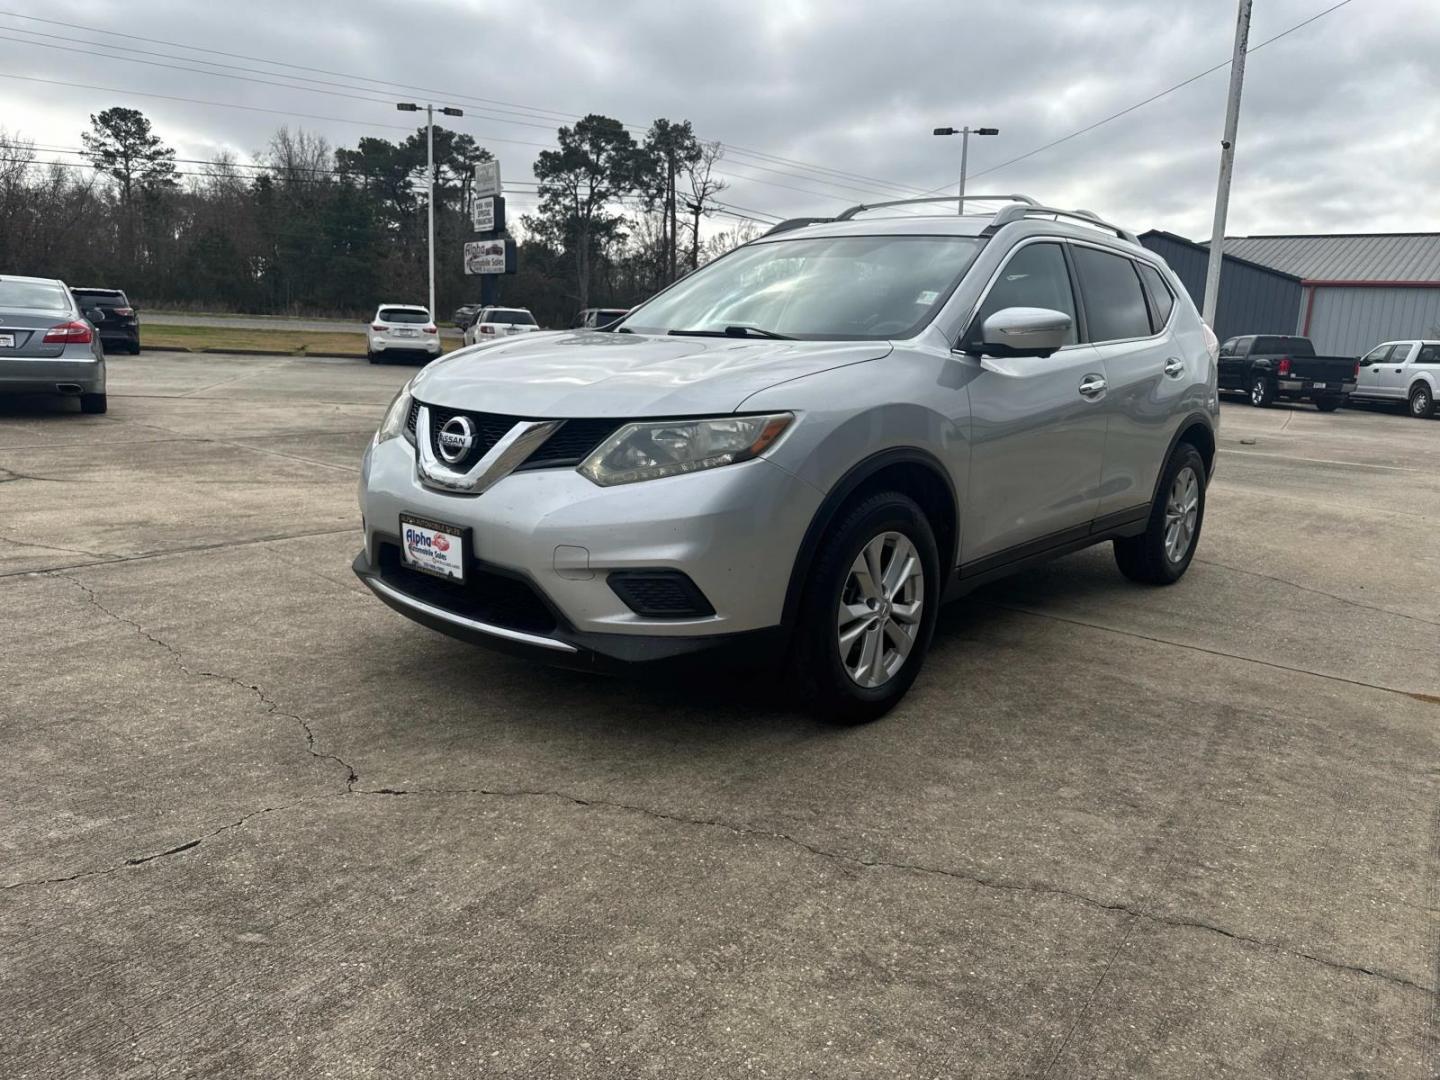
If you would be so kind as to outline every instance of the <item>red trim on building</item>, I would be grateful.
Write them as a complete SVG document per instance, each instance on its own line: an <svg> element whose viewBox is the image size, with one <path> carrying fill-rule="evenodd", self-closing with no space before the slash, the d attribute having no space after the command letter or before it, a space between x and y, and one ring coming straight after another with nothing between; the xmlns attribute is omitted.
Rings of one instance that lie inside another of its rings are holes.
<svg viewBox="0 0 1440 1080"><path fill-rule="evenodd" d="M1302 285L1307 288L1320 287L1369 288L1440 288L1440 280L1404 280L1388 281L1384 280L1302 279Z"/></svg>
<svg viewBox="0 0 1440 1080"><path fill-rule="evenodd" d="M1308 296L1301 335L1307 337L1309 336L1316 294L1317 290L1312 283L1308 288Z"/></svg>

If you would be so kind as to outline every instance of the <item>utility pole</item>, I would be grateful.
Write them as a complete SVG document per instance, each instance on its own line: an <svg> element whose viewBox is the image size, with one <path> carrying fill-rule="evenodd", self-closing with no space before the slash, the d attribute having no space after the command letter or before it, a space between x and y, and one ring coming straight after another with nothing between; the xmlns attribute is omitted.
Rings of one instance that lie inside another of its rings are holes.
<svg viewBox="0 0 1440 1080"><path fill-rule="evenodd" d="M435 279L435 173L433 140L434 128L433 118L434 106L428 103L424 107L426 113L427 153L426 173L427 183L427 250L428 272L428 310L432 321L437 319L435 307L436 298ZM397 110L415 112L421 107L416 103L396 103ZM447 106L441 108L442 114L449 116L463 116L463 110Z"/></svg>
<svg viewBox="0 0 1440 1080"><path fill-rule="evenodd" d="M1239 0L1220 165L1203 305L1203 319L1213 330L1218 304L1218 295L1223 261L1225 233L1246 57L1253 0Z"/></svg>
<svg viewBox="0 0 1440 1080"><path fill-rule="evenodd" d="M691 271L698 269L699 239L700 220L703 208L703 203L699 201L687 201L687 208L692 211L694 217L691 256Z"/></svg>
<svg viewBox="0 0 1440 1080"><path fill-rule="evenodd" d="M967 125L959 130L952 127L935 128L932 133L937 136L962 135L962 145L961 166L958 193L958 214L963 215L968 164L968 140L971 134L979 136L991 136L999 134L999 128L981 127L973 128Z"/></svg>

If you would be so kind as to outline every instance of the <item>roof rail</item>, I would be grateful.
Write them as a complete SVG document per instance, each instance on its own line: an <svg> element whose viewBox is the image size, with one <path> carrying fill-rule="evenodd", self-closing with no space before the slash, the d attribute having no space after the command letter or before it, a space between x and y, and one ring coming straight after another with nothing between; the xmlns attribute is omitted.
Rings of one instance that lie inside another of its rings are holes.
<svg viewBox="0 0 1440 1080"><path fill-rule="evenodd" d="M959 201L959 195L942 195L889 201L872 204L858 204L847 209L832 220L838 221L847 221L860 213L875 209L914 204ZM968 194L964 197L968 201L1002 201L1023 204L1036 207L1040 205L1037 200L1022 194L988 195L973 195Z"/></svg>
<svg viewBox="0 0 1440 1080"><path fill-rule="evenodd" d="M825 217L799 217L784 220L773 226L761 235L767 236L812 224L829 222L836 219Z"/></svg>
<svg viewBox="0 0 1440 1080"><path fill-rule="evenodd" d="M1034 216L1042 217L1053 216L1057 221L1063 218L1077 220L1091 226L1097 226L1108 232L1112 232L1119 238L1138 245L1139 241L1134 234L1101 218L1092 211L1080 209L1076 210L1066 210L1036 205L1007 205L997 213L981 235L987 236L992 235L1007 224Z"/></svg>

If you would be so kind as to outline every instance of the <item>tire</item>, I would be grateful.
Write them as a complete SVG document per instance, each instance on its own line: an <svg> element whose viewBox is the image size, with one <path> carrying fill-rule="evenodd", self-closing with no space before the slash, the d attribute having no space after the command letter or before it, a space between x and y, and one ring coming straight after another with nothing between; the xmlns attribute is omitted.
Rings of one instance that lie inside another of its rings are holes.
<svg viewBox="0 0 1440 1080"><path fill-rule="evenodd" d="M1252 381L1249 393L1251 405L1262 408L1268 407L1275 401L1276 391L1273 383L1262 376L1257 376Z"/></svg>
<svg viewBox="0 0 1440 1080"><path fill-rule="evenodd" d="M103 414L107 412L107 395L103 393L81 393L80 399L81 412L85 414Z"/></svg>
<svg viewBox="0 0 1440 1080"><path fill-rule="evenodd" d="M133 355L141 355L141 345L138 339L129 346L129 352Z"/></svg>
<svg viewBox="0 0 1440 1080"><path fill-rule="evenodd" d="M930 643L939 604L940 567L933 531L923 511L912 499L895 491L870 495L844 512L821 541L808 579L796 630L795 673L806 692L806 706L825 722L841 726L869 722L887 713L909 690L921 668ZM879 560L882 581L896 558L917 560L918 578L912 573L887 597L864 598L872 575L865 572L867 552ZM891 610L909 608L917 618L890 615ZM865 667L866 650L879 662ZM850 636L848 647L841 642L842 633ZM867 608L885 615L864 614Z"/></svg>
<svg viewBox="0 0 1440 1080"><path fill-rule="evenodd" d="M1323 413L1331 413L1340 408L1342 399L1331 397L1315 399L1315 405L1317 410Z"/></svg>
<svg viewBox="0 0 1440 1080"><path fill-rule="evenodd" d="M375 352L367 349L367 357L368 363L375 365L381 362L379 355Z"/></svg>
<svg viewBox="0 0 1440 1080"><path fill-rule="evenodd" d="M1429 419L1435 415L1436 403L1432 392L1427 384L1419 383L1412 389L1409 398L1409 411L1411 416L1421 419Z"/></svg>
<svg viewBox="0 0 1440 1080"><path fill-rule="evenodd" d="M1199 541L1204 518L1206 490L1206 476L1204 462L1198 450L1188 443L1180 443L1166 465L1145 532L1135 537L1119 538L1113 541L1115 560L1122 574L1134 581L1147 584L1167 585L1179 580L1187 570ZM1183 538L1184 548L1176 553L1178 546L1166 543L1172 527L1176 523L1171 504L1178 501L1185 509L1179 519L1181 526L1188 519L1188 537ZM1182 478L1188 469L1192 484L1186 484Z"/></svg>

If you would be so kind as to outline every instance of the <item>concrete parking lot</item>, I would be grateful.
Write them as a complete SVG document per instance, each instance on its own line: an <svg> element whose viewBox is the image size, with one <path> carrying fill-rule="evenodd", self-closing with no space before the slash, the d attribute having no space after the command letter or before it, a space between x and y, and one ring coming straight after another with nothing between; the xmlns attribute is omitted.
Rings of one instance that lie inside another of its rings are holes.
<svg viewBox="0 0 1440 1080"><path fill-rule="evenodd" d="M785 707L764 686L632 684L543 669L435 636L388 611L355 581L357 461L386 401L411 370L344 361L149 355L112 360L109 415L0 406L0 865L0 1075L7 1077L1434 1077L1440 933L1440 424L1374 411L1228 405L1199 558L1175 588L1141 589L1119 577L1107 546L992 587L946 611L923 678L894 714L872 727L832 731Z"/></svg>

